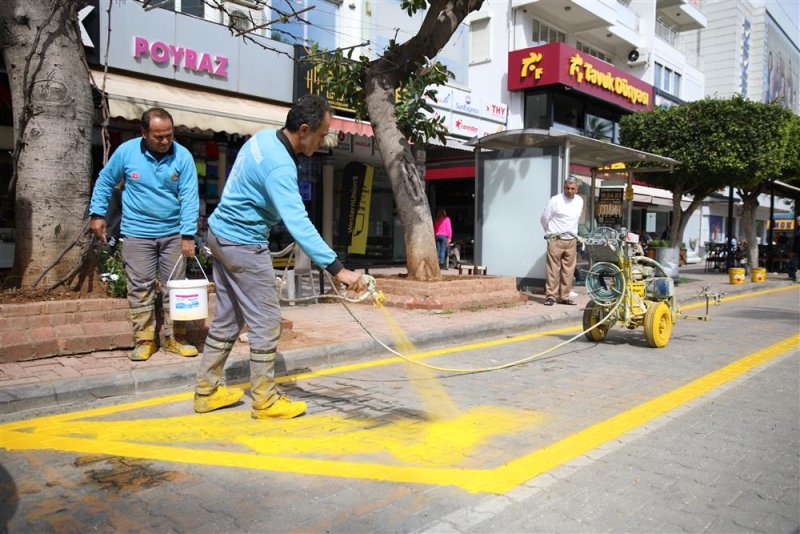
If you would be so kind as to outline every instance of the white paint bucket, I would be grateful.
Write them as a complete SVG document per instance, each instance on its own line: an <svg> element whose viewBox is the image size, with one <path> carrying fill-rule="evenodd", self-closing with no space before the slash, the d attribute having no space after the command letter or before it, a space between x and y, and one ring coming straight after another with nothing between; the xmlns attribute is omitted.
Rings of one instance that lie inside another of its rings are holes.
<svg viewBox="0 0 800 534"><path fill-rule="evenodd" d="M209 282L196 256L196 260L205 279L196 279L172 280L171 276L175 271L178 264L185 256L180 256L173 269L167 282L167 286L169 297L170 319L182 321L204 319L208 317L208 288Z"/></svg>
<svg viewBox="0 0 800 534"><path fill-rule="evenodd" d="M203 319L208 317L208 281L205 279L195 280L172 280L168 281L167 285L169 292L169 303L171 319L181 321Z"/></svg>

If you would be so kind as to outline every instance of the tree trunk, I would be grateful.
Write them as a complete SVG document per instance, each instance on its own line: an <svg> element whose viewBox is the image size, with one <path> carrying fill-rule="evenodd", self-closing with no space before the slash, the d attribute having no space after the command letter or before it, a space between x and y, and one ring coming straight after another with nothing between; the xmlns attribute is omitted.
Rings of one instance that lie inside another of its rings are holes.
<svg viewBox="0 0 800 534"><path fill-rule="evenodd" d="M92 96L77 23L77 0L1 0L0 5L0 42L9 76L14 118L16 196L15 201L16 243L14 272L18 285L29 287L52 265L56 264L42 279L42 284L49 286L66 278L73 279L90 244L86 236L86 213L91 183L91 145L93 114ZM81 284L92 277L80 277Z"/></svg>
<svg viewBox="0 0 800 534"><path fill-rule="evenodd" d="M760 187L756 191L748 192L738 191L743 202L742 217L743 228L747 244L748 264L751 269L759 266L758 259L758 246L756 236L756 210L759 206L758 198L761 192Z"/></svg>
<svg viewBox="0 0 800 534"><path fill-rule="evenodd" d="M423 177L417 167L409 144L397 126L394 104L394 90L390 81L378 76L367 76L365 96L366 103L373 129L376 142L389 177L394 197L404 232L408 274L411 279L425 281L442 279L438 263L431 214L427 199Z"/></svg>
<svg viewBox="0 0 800 534"><path fill-rule="evenodd" d="M683 240L683 236L686 227L693 213L701 204L705 196L694 196L690 204L686 210L682 210L681 204L683 193L683 188L677 188L673 193L673 219L670 228L670 244L671 248L680 247Z"/></svg>

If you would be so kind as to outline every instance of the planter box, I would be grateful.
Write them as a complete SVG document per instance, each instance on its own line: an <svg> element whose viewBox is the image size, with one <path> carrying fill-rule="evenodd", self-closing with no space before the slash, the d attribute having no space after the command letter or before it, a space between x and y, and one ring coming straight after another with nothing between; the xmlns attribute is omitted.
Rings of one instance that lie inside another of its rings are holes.
<svg viewBox="0 0 800 534"><path fill-rule="evenodd" d="M378 287L386 297L385 305L410 309L464 309L485 306L515 305L525 301L526 297L517 290L515 277L477 276L445 276L442 281L430 282L420 282L397 276L393 277L376 277Z"/></svg>
<svg viewBox="0 0 800 534"><path fill-rule="evenodd" d="M128 317L128 303L126 299L102 298L35 302L22 304L0 304L0 363L23 361L101 351L133 348L132 327ZM193 321L185 321L188 341L202 348L213 315L216 294L208 295L209 319ZM282 320L282 328L289 331L292 327L291 321Z"/></svg>

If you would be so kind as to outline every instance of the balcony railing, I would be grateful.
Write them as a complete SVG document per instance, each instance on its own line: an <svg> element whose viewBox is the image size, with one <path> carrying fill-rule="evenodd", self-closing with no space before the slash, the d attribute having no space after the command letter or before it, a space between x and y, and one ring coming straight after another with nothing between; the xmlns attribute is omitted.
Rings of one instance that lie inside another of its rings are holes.
<svg viewBox="0 0 800 534"><path fill-rule="evenodd" d="M665 41L672 46L675 47L677 42L678 36L678 32L674 28L670 26L660 19L656 19L655 31L656 35Z"/></svg>

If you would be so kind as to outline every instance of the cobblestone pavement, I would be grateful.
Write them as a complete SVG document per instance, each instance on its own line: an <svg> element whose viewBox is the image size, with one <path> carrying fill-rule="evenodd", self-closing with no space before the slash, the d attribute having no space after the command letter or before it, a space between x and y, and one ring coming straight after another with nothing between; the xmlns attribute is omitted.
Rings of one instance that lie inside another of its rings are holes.
<svg viewBox="0 0 800 534"><path fill-rule="evenodd" d="M103 351L71 357L60 357L24 362L0 364L0 407L6 413L38 407L67 404L135 393L145 393L175 386L191 387L196 370L196 361L160 351L147 362L130 362L125 351ZM444 343L462 342L564 324L579 324L583 308L589 300L583 287L576 287L578 306L543 306L541 295L520 306L437 312L391 308L389 313L418 348ZM304 370L316 370L374 357L378 346L339 303L328 303L308 306L284 306L282 315L293 322L293 334L281 342L282 357L278 360L277 370L279 374ZM727 274L703 271L700 266L682 267L683 282L675 288L681 303L696 301L698 292L704 287L730 295L790 286L785 275L770 274L766 282L731 285ZM391 341L391 330L383 315L367 305L355 305L350 308L367 330L383 341ZM230 360L229 377L234 380L243 378L247 371L247 345L237 344Z"/></svg>
<svg viewBox="0 0 800 534"><path fill-rule="evenodd" d="M800 317L797 289L779 289L768 294L737 296L715 311L713 322L680 321L667 348L647 348L642 330L613 329L603 344L581 340L535 362L496 372L466 374L434 373L408 363L373 361L284 379L283 388L310 403L308 415L290 422L251 421L248 401L230 409L203 415L192 414L191 393L180 387L169 397L130 396L93 404L80 413L59 406L53 415L3 425L3 500L11 531L53 531L303 532L463 532L734 531L795 532L800 526L800 357L797 327ZM446 366L480 367L523 358L580 332L567 326L547 333L496 338L464 347L446 347L428 352L424 361Z"/></svg>

